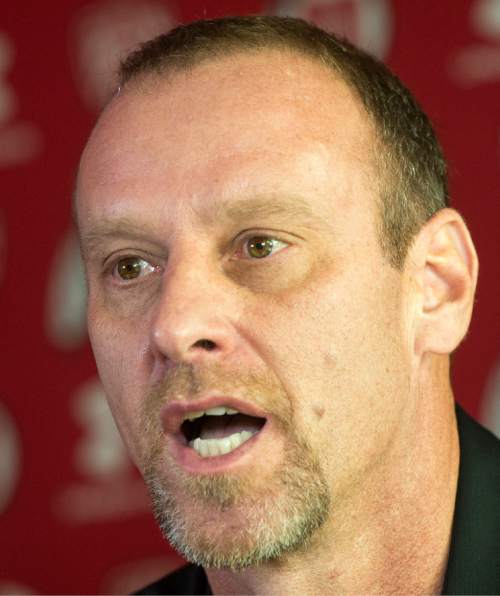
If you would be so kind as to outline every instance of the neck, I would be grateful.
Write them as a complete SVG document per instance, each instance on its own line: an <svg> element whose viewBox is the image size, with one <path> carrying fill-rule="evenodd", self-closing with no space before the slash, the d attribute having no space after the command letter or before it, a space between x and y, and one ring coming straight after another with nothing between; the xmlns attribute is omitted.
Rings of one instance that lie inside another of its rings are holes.
<svg viewBox="0 0 500 596"><path fill-rule="evenodd" d="M306 549L260 567L237 572L226 570L206 570L214 594L260 594L264 593L287 594L352 594L356 593L413 594L437 594L441 591L448 555L458 475L459 451L453 397L448 380L448 362L435 356L430 366L439 370L440 385L421 382L415 396L410 402L388 455L332 513L328 521L317 533Z"/></svg>

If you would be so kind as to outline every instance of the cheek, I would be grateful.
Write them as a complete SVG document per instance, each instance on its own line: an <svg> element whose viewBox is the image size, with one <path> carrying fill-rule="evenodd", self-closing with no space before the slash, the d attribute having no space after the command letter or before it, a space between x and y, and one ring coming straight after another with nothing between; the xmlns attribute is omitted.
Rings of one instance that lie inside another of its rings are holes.
<svg viewBox="0 0 500 596"><path fill-rule="evenodd" d="M138 369L137 365L144 351L142 347L148 337L149 321L149 309L143 304L139 306L134 298L134 291L123 295L121 300L116 299L112 292L95 291L91 288L88 301L87 320L89 335L98 368L103 382L111 388L120 388L123 383L128 383Z"/></svg>
<svg viewBox="0 0 500 596"><path fill-rule="evenodd" d="M400 297L397 280L387 279L376 279L366 270L364 276L357 267L355 275L339 275L327 270L306 286L293 292L266 298L266 308L247 313L256 322L253 328L259 330L259 336L255 339L264 358L283 384L293 403L295 426L315 443L340 452L344 449L351 449L362 433L373 438L388 421L394 421L399 415L406 380L404 344L401 329Z"/></svg>
<svg viewBox="0 0 500 596"><path fill-rule="evenodd" d="M107 311L102 311L93 303L89 300L88 319L88 325L89 335L100 378L112 412L120 432L132 455L138 432L140 404L140 396L144 395L146 378L142 372L145 366L144 359L144 351L141 347L144 339L138 326L124 323L121 319L114 317Z"/></svg>

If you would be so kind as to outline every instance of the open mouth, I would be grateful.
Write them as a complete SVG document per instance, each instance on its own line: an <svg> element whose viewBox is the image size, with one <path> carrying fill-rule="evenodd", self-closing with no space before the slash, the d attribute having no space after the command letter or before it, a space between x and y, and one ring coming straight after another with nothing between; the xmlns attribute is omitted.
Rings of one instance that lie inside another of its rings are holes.
<svg viewBox="0 0 500 596"><path fill-rule="evenodd" d="M266 423L266 419L243 414L232 408L223 406L217 406L201 411L186 413L180 429L188 445L204 458L224 455L232 452L260 431Z"/></svg>

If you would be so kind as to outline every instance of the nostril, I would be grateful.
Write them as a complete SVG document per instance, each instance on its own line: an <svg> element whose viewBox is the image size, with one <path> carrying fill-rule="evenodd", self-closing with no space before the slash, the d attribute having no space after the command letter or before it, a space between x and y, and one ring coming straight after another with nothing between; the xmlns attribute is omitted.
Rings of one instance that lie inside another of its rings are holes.
<svg viewBox="0 0 500 596"><path fill-rule="evenodd" d="M203 339L196 342L195 341L194 347L198 347L207 351L213 351L216 347L216 345L213 341L209 340Z"/></svg>

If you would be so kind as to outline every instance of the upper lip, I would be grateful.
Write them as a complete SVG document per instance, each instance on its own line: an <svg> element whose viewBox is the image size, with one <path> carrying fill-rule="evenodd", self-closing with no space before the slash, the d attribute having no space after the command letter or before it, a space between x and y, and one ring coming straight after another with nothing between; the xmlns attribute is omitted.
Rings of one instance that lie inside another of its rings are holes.
<svg viewBox="0 0 500 596"><path fill-rule="evenodd" d="M239 413L254 417L267 418L267 414L253 404L232 396L224 395L212 395L192 401L173 401L166 405L161 411L161 418L164 431L168 433L177 434L180 432L180 427L187 414L193 412L200 412L218 406L225 406L237 410Z"/></svg>

